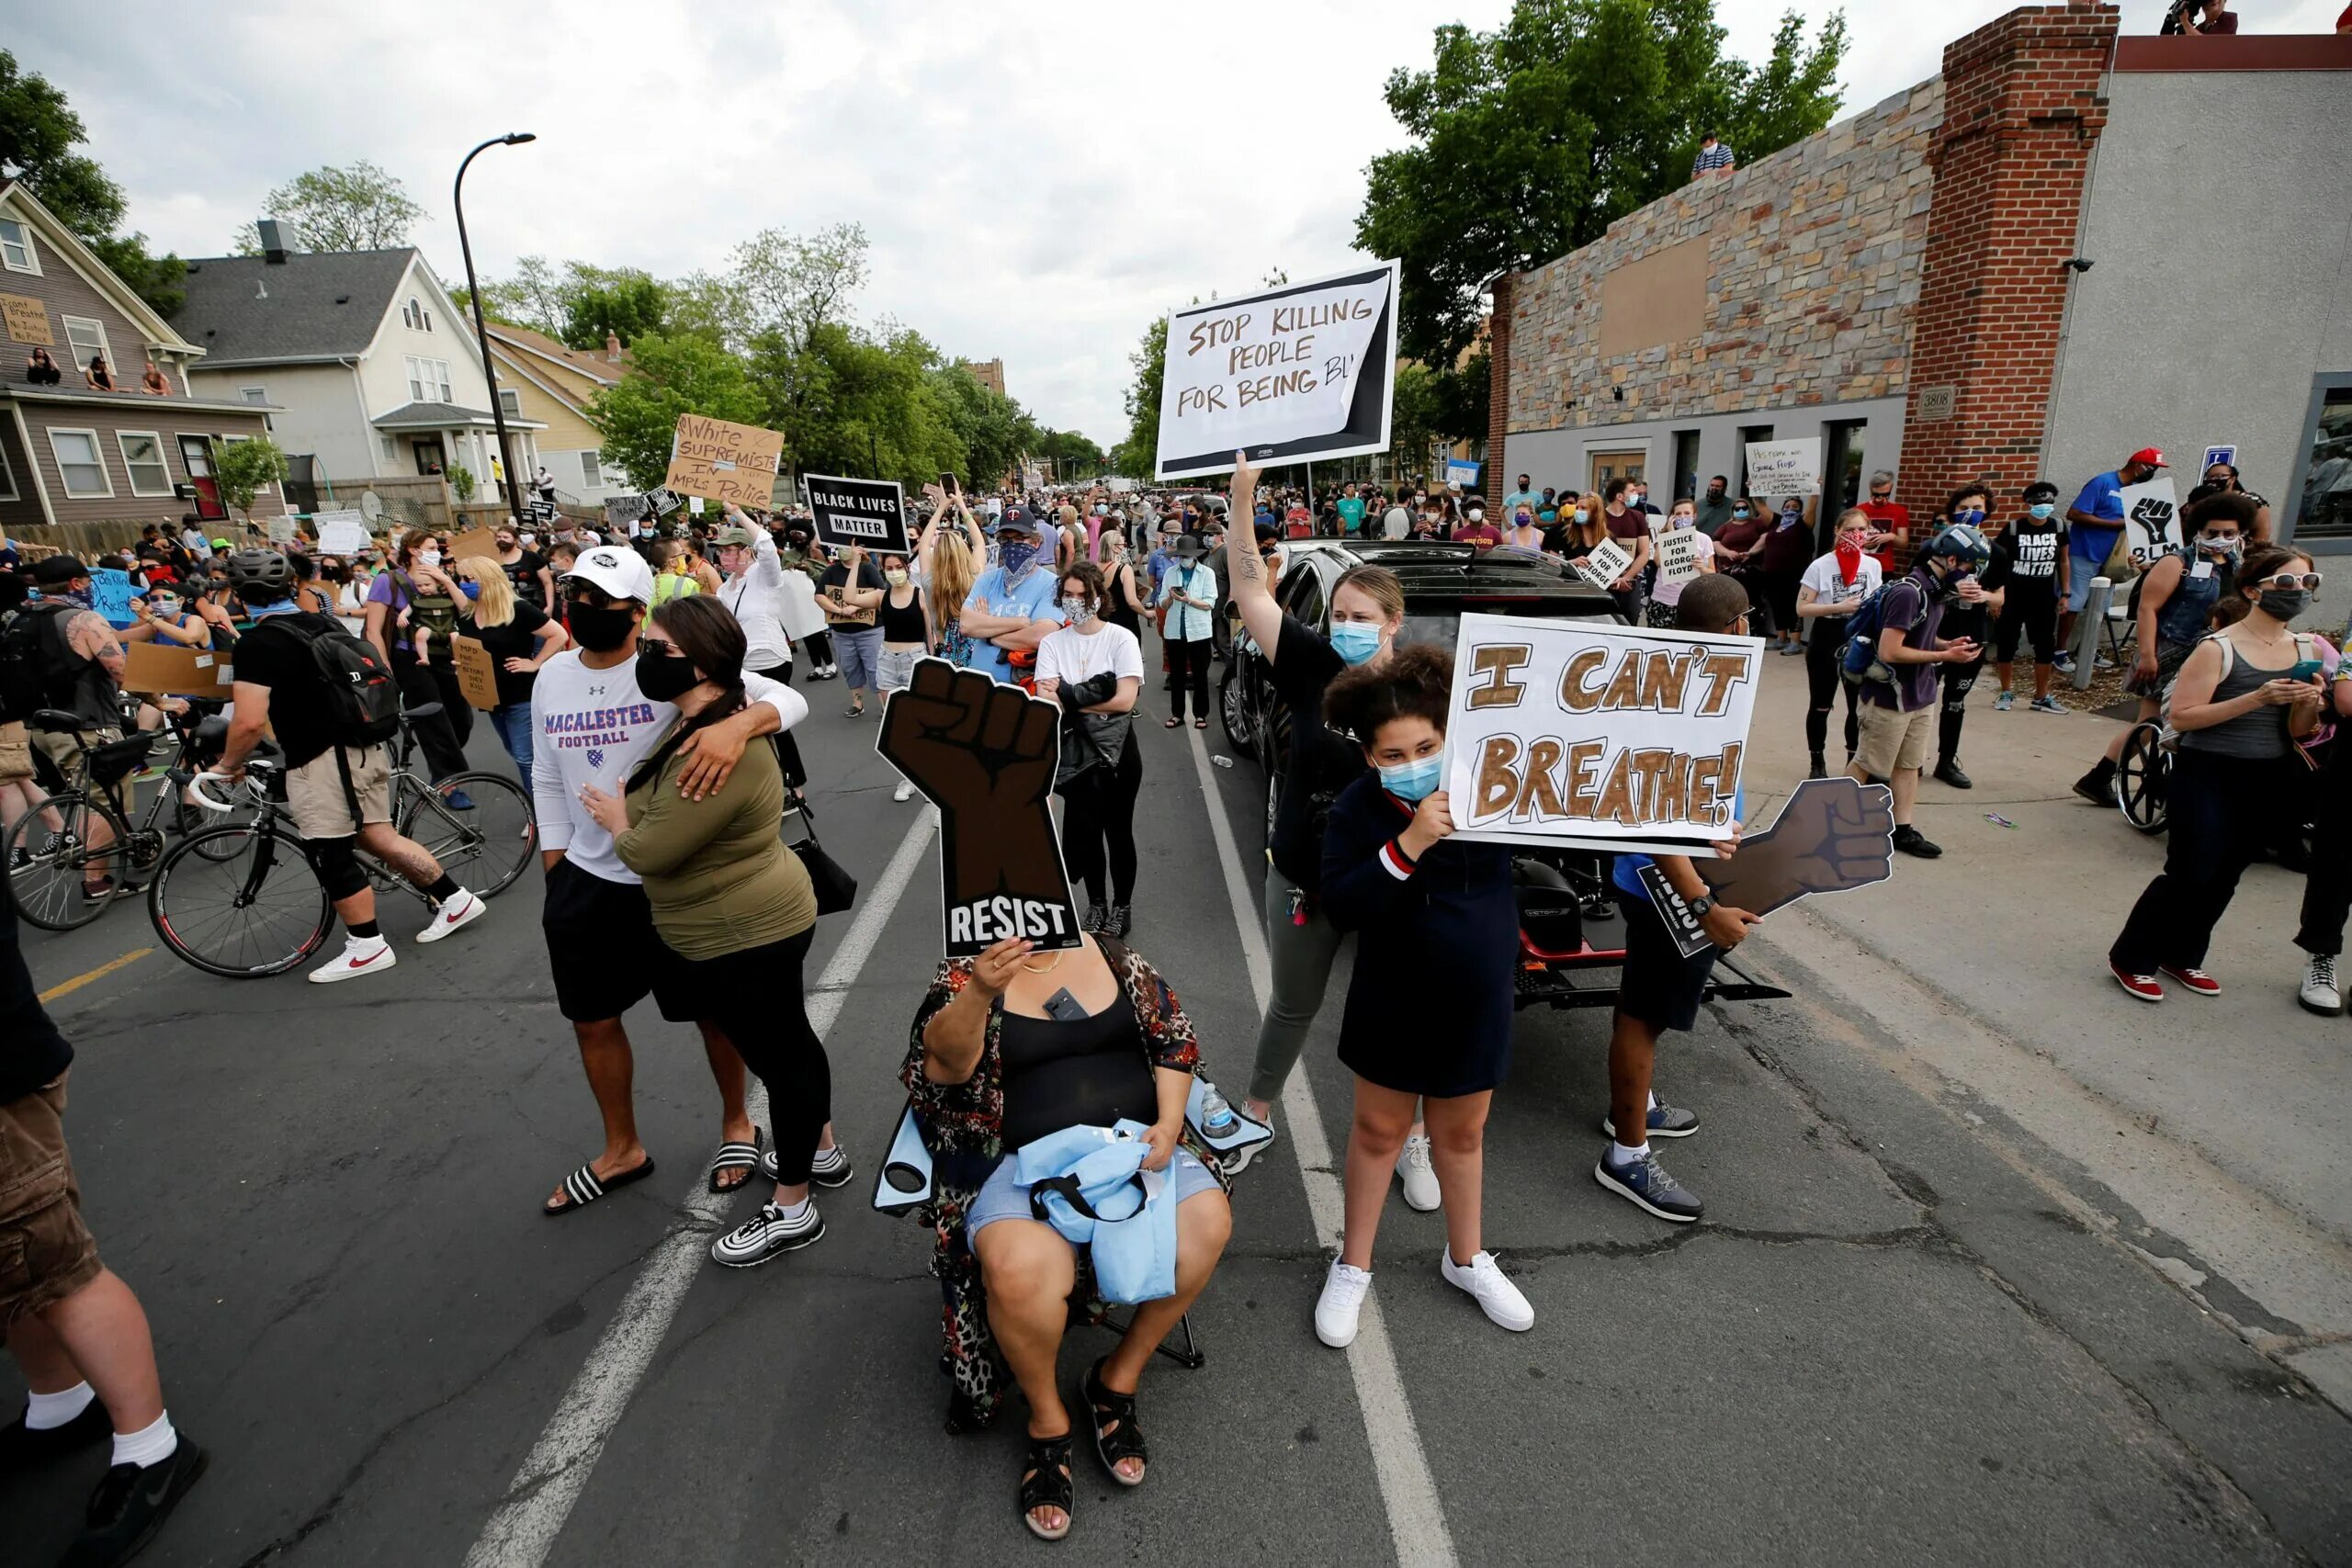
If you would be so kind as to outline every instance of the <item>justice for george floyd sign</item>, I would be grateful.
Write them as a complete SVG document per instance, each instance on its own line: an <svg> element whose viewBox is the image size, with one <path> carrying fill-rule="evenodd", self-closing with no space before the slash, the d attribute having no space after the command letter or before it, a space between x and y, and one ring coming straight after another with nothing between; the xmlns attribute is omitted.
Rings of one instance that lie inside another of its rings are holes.
<svg viewBox="0 0 2352 1568"><path fill-rule="evenodd" d="M1236 450L1247 450L1252 461L1278 463L1375 453L1388 449L1396 349L1398 263L1391 263L1259 294L1173 310L1169 318L1157 460L1157 476L1163 480L1229 472Z"/></svg>
<svg viewBox="0 0 2352 1568"><path fill-rule="evenodd" d="M1762 641L1736 636L1656 632L1618 626L1472 615L1461 618L1446 747L1449 802L1458 838L1712 857L1714 842L1732 834Z"/></svg>
<svg viewBox="0 0 2352 1568"><path fill-rule="evenodd" d="M901 487L899 482L810 474L804 477L816 536L827 545L843 547L864 547L872 554L908 554L910 547Z"/></svg>

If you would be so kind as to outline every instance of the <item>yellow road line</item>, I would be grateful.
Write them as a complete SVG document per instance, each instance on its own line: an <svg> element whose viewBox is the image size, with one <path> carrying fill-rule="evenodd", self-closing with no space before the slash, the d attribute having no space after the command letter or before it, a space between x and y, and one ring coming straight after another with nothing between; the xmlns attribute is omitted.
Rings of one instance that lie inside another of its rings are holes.
<svg viewBox="0 0 2352 1568"><path fill-rule="evenodd" d="M142 947L131 951L90 971L64 981L40 993L38 999L44 1004L51 1002L141 959L155 951L153 947Z"/></svg>

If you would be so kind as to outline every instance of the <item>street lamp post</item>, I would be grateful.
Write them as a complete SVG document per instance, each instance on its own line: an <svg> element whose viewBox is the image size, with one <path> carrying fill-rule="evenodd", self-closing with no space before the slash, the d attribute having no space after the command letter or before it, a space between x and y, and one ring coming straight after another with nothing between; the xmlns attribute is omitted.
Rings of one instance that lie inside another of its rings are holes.
<svg viewBox="0 0 2352 1568"><path fill-rule="evenodd" d="M492 146L518 144L536 141L536 133L517 132L485 141L471 150L461 163L456 177L453 200L481 360L491 394L492 410L510 514L518 534L524 529L516 468L511 447L486 333L486 321L463 214L462 186L468 166L480 152Z"/></svg>

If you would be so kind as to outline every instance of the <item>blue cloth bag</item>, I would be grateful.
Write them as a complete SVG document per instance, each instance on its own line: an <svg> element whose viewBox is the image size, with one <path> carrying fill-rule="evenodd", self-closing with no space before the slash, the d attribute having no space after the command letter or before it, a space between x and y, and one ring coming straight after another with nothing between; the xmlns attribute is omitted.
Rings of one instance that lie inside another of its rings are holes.
<svg viewBox="0 0 2352 1568"><path fill-rule="evenodd" d="M1097 1292L1106 1302L1127 1305L1173 1295L1175 1288L1176 1208L1168 1171L1144 1171L1141 1161L1150 1153L1143 1124L1124 1119L1112 1129L1077 1125L1030 1142L1015 1154L1014 1182L1029 1191L1033 1213L1072 1244L1090 1247Z"/></svg>

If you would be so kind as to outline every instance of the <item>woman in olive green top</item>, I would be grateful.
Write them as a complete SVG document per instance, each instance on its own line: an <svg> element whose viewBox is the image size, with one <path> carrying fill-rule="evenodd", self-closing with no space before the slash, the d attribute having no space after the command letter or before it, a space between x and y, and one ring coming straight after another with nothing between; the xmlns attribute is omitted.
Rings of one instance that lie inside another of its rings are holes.
<svg viewBox="0 0 2352 1568"><path fill-rule="evenodd" d="M693 800L681 792L679 743L693 730L725 718L743 705L744 633L733 615L714 597L697 595L666 601L653 612L651 631L639 638L636 677L643 696L678 707L679 722L629 777L624 799L589 786L581 796L587 810L614 835L616 854L643 882L657 934L681 958L715 1022L768 1089L775 1133L775 1196L754 1217L714 1242L711 1256L722 1265L749 1267L821 1239L825 1226L809 1194L810 1181L835 1188L850 1179L850 1164L831 1137L829 1060L805 1013L801 980L818 912L807 872L778 835L786 792L773 748L751 748L718 791Z"/></svg>

